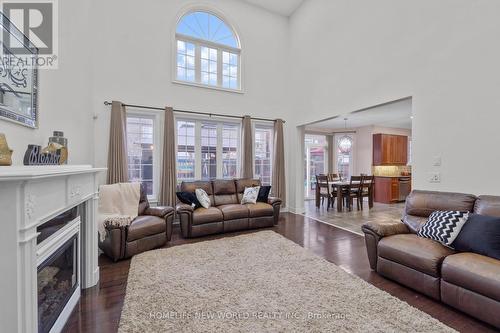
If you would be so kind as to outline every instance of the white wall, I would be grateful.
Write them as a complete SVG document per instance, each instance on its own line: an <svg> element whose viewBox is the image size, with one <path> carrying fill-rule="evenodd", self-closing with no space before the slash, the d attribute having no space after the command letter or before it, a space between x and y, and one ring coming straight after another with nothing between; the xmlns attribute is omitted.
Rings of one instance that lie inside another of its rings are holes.
<svg viewBox="0 0 500 333"><path fill-rule="evenodd" d="M32 129L16 124L0 120L0 131L6 134L9 147L14 150L13 159L13 164L22 166L24 154L28 144L35 144L46 146L49 138L54 130L62 130L68 139L69 153L69 164L92 164L94 143L90 91L90 56L91 34L88 33L89 25L90 1L59 1L59 69L53 70L39 70L39 129Z"/></svg>
<svg viewBox="0 0 500 333"><path fill-rule="evenodd" d="M413 96L413 170L415 188L495 194L500 194L500 182L490 180L498 169L500 161L497 147L499 142L500 100L497 95L500 90L500 44L496 42L500 33L500 2L495 0L425 0L417 1L383 0L376 1L364 0L311 0L306 2L295 12L290 21L292 79L295 113L299 122L305 123L407 96ZM435 184L428 183L429 173L435 170L441 172L443 182ZM434 156L442 156L442 167L433 167Z"/></svg>
<svg viewBox="0 0 500 333"><path fill-rule="evenodd" d="M95 153L95 166L106 166L110 108L103 105L104 100L119 100L126 103L158 106L162 107L167 105L179 109L237 115L247 114L258 117L281 118L287 120L286 131L290 128L289 98L286 94L288 47L288 20L240 1L221 0L189 1L176 0L139 2L135 1L110 0L98 3L93 18L94 31L93 44L93 57L92 108L98 117L95 123L95 134L96 142L99 147ZM242 46L243 94L182 85L172 83L173 53L176 20L190 5L199 3L219 12L234 25L241 39Z"/></svg>

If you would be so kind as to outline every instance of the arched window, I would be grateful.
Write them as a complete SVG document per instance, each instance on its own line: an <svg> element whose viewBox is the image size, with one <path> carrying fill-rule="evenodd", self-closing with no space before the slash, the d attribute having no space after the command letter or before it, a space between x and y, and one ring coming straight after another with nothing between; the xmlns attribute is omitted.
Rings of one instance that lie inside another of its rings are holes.
<svg viewBox="0 0 500 333"><path fill-rule="evenodd" d="M176 31L176 80L190 83L235 90L240 90L241 83L240 54L241 50L239 40L233 29L219 17L214 14L204 11L191 11L184 15L177 24Z"/></svg>

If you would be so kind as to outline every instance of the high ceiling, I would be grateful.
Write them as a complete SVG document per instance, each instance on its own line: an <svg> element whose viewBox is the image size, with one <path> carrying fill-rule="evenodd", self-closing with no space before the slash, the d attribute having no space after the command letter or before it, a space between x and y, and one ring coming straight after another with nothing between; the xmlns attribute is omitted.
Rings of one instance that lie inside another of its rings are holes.
<svg viewBox="0 0 500 333"><path fill-rule="evenodd" d="M278 14L285 16L289 16L301 5L304 0L242 0L244 1L262 8L272 12Z"/></svg>
<svg viewBox="0 0 500 333"><path fill-rule="evenodd" d="M354 128L368 126L375 126L410 129L412 124L412 103L411 98L405 99L377 106L348 114L342 115L335 118L314 123L306 126L309 129L336 130L346 128ZM347 117L347 121L343 120Z"/></svg>

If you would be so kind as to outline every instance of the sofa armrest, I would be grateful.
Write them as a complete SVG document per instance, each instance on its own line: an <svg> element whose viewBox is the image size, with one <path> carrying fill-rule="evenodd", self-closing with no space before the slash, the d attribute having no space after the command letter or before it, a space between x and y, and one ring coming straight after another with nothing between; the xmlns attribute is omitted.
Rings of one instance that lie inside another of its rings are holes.
<svg viewBox="0 0 500 333"><path fill-rule="evenodd" d="M268 197L268 204L272 205L273 209L273 221L274 225L277 225L279 221L279 217L281 205L282 205L282 201L280 198L274 197Z"/></svg>
<svg viewBox="0 0 500 333"><path fill-rule="evenodd" d="M367 253L371 269L376 270L377 268L378 246L378 242L384 237L390 236L392 235L409 233L410 232L406 225L399 221L392 221L388 222L368 222L363 224L362 229L365 235L365 242L367 250Z"/></svg>
<svg viewBox="0 0 500 333"><path fill-rule="evenodd" d="M183 238L187 238L190 237L191 233L191 229L194 209L195 208L190 205L182 203L178 203L176 206L176 211L179 218L181 231Z"/></svg>
<svg viewBox="0 0 500 333"><path fill-rule="evenodd" d="M109 257L115 262L125 257L125 245L128 226L114 226L109 225L105 226L107 235L105 239L102 243L100 237L98 237L98 245L101 250Z"/></svg>
<svg viewBox="0 0 500 333"><path fill-rule="evenodd" d="M400 221L390 221L388 222L370 222L364 223L362 227L363 231L367 230L376 234L380 237L385 237L397 234L404 234L410 232L408 228L405 224Z"/></svg>
<svg viewBox="0 0 500 333"><path fill-rule="evenodd" d="M280 198L274 197L268 197L268 204L273 205L273 207L276 203L277 204L281 205L282 204L282 200Z"/></svg>
<svg viewBox="0 0 500 333"><path fill-rule="evenodd" d="M193 207L190 205L182 203L178 203L175 209L177 213L191 213L194 211L194 207Z"/></svg>
<svg viewBox="0 0 500 333"><path fill-rule="evenodd" d="M168 215L175 213L174 212L174 208L169 206L160 206L156 207L149 207L144 211L143 215L158 216L156 217L164 218Z"/></svg>

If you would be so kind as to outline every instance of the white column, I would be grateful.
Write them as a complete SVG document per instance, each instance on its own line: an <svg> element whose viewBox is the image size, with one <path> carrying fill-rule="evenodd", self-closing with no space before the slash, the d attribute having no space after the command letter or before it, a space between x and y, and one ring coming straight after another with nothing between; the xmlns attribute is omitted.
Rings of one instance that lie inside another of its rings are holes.
<svg viewBox="0 0 500 333"><path fill-rule="evenodd" d="M82 238L81 245L82 243L82 289L86 289L95 286L99 280L98 251L98 233L96 217L97 215L98 195L94 194L92 198L86 201L84 206L83 219L81 226Z"/></svg>

